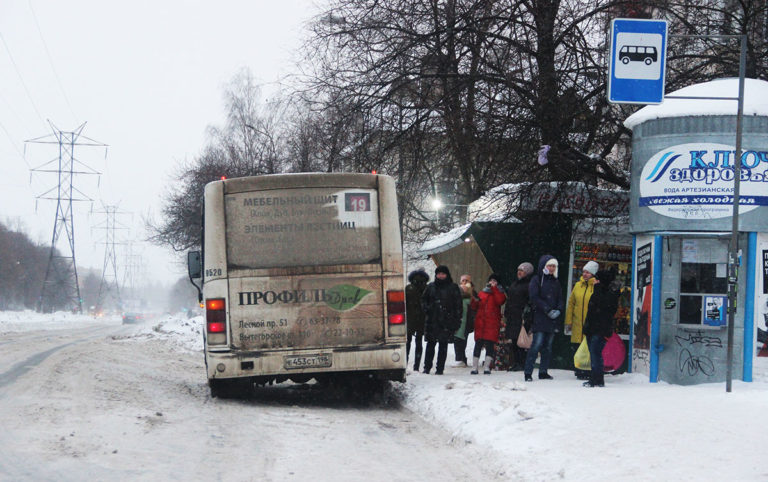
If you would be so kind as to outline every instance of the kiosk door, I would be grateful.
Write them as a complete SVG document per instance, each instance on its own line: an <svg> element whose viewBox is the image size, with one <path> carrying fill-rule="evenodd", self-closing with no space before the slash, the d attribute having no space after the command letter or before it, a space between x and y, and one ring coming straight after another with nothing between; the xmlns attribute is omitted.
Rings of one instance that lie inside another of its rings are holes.
<svg viewBox="0 0 768 482"><path fill-rule="evenodd" d="M725 380L727 334L726 330L728 302L727 293L727 264L728 240L717 238L683 238L671 237L664 240L664 262L662 268L662 301L660 335L660 344L663 348L659 354L659 379L684 385Z"/></svg>

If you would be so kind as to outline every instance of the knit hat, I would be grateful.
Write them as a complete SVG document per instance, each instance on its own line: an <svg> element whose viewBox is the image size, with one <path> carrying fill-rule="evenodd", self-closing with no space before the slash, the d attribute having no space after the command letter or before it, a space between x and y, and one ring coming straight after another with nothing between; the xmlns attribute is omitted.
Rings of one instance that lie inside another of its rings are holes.
<svg viewBox="0 0 768 482"><path fill-rule="evenodd" d="M493 280L491 279L496 280L497 283L501 284L501 280L499 276L495 273L493 273L488 277L488 281Z"/></svg>
<svg viewBox="0 0 768 482"><path fill-rule="evenodd" d="M558 276L558 269L557 271L558 266L558 262L556 258L553 257L547 261L544 266L545 266L544 275L548 274L550 273L546 270L546 266L550 266L551 265L555 266L555 269L552 275L555 278L559 277Z"/></svg>
<svg viewBox="0 0 768 482"><path fill-rule="evenodd" d="M533 273L534 269L533 265L529 262L525 262L520 264L517 268L517 270L523 271L525 274L527 276Z"/></svg>
<svg viewBox="0 0 768 482"><path fill-rule="evenodd" d="M595 277L602 283L607 284L611 283L615 278L615 273L611 270L601 270L597 272Z"/></svg>
<svg viewBox="0 0 768 482"><path fill-rule="evenodd" d="M419 277L423 278L425 281L429 281L429 275L421 268L419 269L411 272L408 276L408 281L412 283L413 283L416 278Z"/></svg>
<svg viewBox="0 0 768 482"><path fill-rule="evenodd" d="M599 268L599 264L597 262L593 261L589 261L583 266L583 271L587 271L593 275L594 275L598 272Z"/></svg>
<svg viewBox="0 0 768 482"><path fill-rule="evenodd" d="M440 265L436 267L435 271L435 275L437 275L439 273L443 273L450 277L450 272L447 266L443 265Z"/></svg>

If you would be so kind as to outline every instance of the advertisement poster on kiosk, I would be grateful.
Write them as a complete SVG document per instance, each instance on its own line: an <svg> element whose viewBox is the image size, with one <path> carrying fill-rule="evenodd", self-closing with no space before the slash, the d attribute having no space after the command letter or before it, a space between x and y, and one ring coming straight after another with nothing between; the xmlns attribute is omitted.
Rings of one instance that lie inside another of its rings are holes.
<svg viewBox="0 0 768 482"><path fill-rule="evenodd" d="M727 311L728 300L727 296L704 296L703 299L704 309L702 310L703 314L702 324L712 326L725 326L727 323L726 315Z"/></svg>
<svg viewBox="0 0 768 482"><path fill-rule="evenodd" d="M632 366L634 372L650 375L650 350L651 316L653 281L653 260L654 238L650 236L637 236L635 245L634 276L634 292L633 335Z"/></svg>

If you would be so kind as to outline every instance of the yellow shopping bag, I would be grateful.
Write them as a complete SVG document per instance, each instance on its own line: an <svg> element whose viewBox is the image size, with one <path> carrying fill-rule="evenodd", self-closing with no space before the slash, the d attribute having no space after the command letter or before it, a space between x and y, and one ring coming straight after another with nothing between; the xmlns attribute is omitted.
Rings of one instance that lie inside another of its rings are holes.
<svg viewBox="0 0 768 482"><path fill-rule="evenodd" d="M586 335L582 340L582 341L574 356L574 365L576 369L589 371L591 368L590 355Z"/></svg>

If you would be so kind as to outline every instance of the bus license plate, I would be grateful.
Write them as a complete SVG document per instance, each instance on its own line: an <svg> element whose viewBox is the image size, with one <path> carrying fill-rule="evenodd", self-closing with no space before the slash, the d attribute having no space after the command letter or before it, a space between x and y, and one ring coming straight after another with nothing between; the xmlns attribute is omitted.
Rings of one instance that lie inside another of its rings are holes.
<svg viewBox="0 0 768 482"><path fill-rule="evenodd" d="M319 368L332 366L332 354L318 354L316 355L286 356L284 358L284 365L285 369Z"/></svg>

